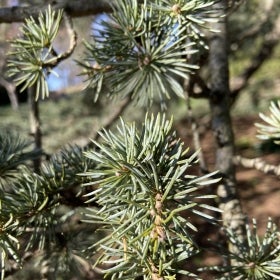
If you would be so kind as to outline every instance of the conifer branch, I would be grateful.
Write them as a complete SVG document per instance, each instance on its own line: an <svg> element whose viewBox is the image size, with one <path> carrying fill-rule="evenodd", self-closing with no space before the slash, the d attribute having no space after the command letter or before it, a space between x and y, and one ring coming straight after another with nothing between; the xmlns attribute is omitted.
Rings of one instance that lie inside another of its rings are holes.
<svg viewBox="0 0 280 280"><path fill-rule="evenodd" d="M105 123L102 125L103 129L110 129L110 128L114 123L123 113L131 103L131 99L130 97L126 97L122 102L115 112L110 115L107 119ZM91 138L96 141L100 138L100 134L97 132L95 132L94 136ZM91 143L88 145L91 146Z"/></svg>
<svg viewBox="0 0 280 280"><path fill-rule="evenodd" d="M72 17L80 17L98 14L103 13L107 13L112 11L112 1L104 0L93 0L95 1L81 0L78 1L74 0L64 0L62 1L47 1L48 3L44 5L22 6L16 6L10 7L0 8L0 23L23 22L27 18L31 16L36 18L40 12L43 12L48 9L48 5L51 4L54 10L60 10L62 9L68 13Z"/></svg>
<svg viewBox="0 0 280 280"><path fill-rule="evenodd" d="M262 173L280 176L280 166L278 165L273 165L266 162L263 159L259 158L251 158L253 159L243 157L239 155L234 157L234 162L236 165L240 165L246 168L254 168L259 171L264 172Z"/></svg>

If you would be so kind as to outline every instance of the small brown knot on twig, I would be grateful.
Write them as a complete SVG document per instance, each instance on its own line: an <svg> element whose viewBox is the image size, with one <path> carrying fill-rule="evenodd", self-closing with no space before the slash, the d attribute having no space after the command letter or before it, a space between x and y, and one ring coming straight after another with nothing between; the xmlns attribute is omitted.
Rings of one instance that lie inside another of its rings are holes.
<svg viewBox="0 0 280 280"><path fill-rule="evenodd" d="M181 8L179 4L174 4L171 9L173 14L176 16L180 14L181 14Z"/></svg>

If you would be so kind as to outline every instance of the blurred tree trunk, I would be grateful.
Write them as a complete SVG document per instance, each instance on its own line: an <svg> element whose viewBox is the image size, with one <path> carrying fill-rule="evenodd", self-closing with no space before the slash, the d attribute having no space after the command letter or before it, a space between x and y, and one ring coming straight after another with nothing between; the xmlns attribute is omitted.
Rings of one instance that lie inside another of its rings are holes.
<svg viewBox="0 0 280 280"><path fill-rule="evenodd" d="M16 93L16 87L14 83L5 75L6 69L6 56L9 50L10 46L10 45L8 41L9 40L16 35L15 34L19 31L16 24L11 24L7 25L5 24L1 24L0 29L0 79L0 83L5 89L9 98L11 105L14 110L18 109L18 101ZM17 4L17 2L16 1L6 0L2 0L1 2L0 0L0 5L5 7L10 5Z"/></svg>
<svg viewBox="0 0 280 280"><path fill-rule="evenodd" d="M212 130L214 134L216 142L216 168L220 171L223 176L221 183L218 187L219 206L223 213L222 212L223 225L240 234L241 239L242 238L244 229L244 216L242 210L240 201L238 197L235 173L235 169L233 161L234 153L234 138L230 113L230 97L229 80L228 57L227 34L227 18L221 16L226 13L228 1L225 0L217 2L216 6L217 10L221 17L219 22L214 24L214 28L221 31L213 34L210 40L209 60L209 64L211 76L211 89L209 101L212 115ZM229 249L234 250L234 248Z"/></svg>

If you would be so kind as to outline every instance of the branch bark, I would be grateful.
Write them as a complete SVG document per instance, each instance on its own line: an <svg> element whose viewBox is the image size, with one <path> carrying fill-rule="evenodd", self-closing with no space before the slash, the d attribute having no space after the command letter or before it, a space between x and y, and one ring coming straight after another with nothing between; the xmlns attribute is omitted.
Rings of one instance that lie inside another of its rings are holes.
<svg viewBox="0 0 280 280"><path fill-rule="evenodd" d="M278 165L272 165L267 163L263 160L260 158L255 158L251 159L249 158L245 158L241 156L235 156L234 158L234 162L237 166L237 164L241 165L246 168L253 168L266 174L280 176L280 166Z"/></svg>
<svg viewBox="0 0 280 280"><path fill-rule="evenodd" d="M36 101L36 91L35 86L33 86L28 89L28 93L29 111L30 129L30 132L34 139L34 150L37 150L42 151L42 137L40 120L39 101ZM41 161L41 156L38 157L33 160L34 170L36 173L40 173Z"/></svg>
<svg viewBox="0 0 280 280"><path fill-rule="evenodd" d="M201 98L208 99L211 91L205 82L202 78L198 73L196 73L192 75L189 80L185 80L184 85L184 89L187 96L193 98Z"/></svg>
<svg viewBox="0 0 280 280"><path fill-rule="evenodd" d="M51 1L47 4L42 5L26 6L17 6L0 8L0 23L23 22L27 18L31 16L33 17L37 17L39 13L47 9L48 5L51 4L54 10L61 9L65 10L69 16L74 17L80 17L98 14L105 12L112 12L111 5L112 1L106 0L62 0L60 1Z"/></svg>
<svg viewBox="0 0 280 280"><path fill-rule="evenodd" d="M217 193L219 198L219 206L222 212L223 225L235 232L243 239L245 221L240 201L237 194L235 172L235 167L233 163L234 151L234 138L231 121L230 110L230 102L229 77L227 27L227 18L221 16L226 13L227 5L227 0L223 0L218 2L215 7L221 17L220 21L213 25L214 29L218 29L221 32L213 34L210 40L209 61L211 80L210 106L212 117L212 128L215 138L217 147L216 154L216 169L220 170L222 177L221 183L218 187ZM230 251L238 253L238 249L233 246L229 246Z"/></svg>
<svg viewBox="0 0 280 280"><path fill-rule="evenodd" d="M15 110L19 109L18 108L18 101L16 93L16 85L15 87L14 83L10 82L9 81L5 79L0 75L0 83L6 90L11 103L12 108Z"/></svg>
<svg viewBox="0 0 280 280"><path fill-rule="evenodd" d="M106 121L102 126L102 128L108 130L120 116L123 112L127 109L131 102L131 97L126 97L117 109L117 110L110 115ZM99 139L100 135L98 132L99 131L96 131L91 138L92 139L96 141ZM91 147L92 143L91 141L88 145L87 143L87 147Z"/></svg>

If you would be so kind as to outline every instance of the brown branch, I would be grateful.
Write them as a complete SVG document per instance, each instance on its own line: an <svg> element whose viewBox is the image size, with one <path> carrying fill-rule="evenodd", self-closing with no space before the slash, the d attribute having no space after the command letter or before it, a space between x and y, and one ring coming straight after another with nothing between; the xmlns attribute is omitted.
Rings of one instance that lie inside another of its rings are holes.
<svg viewBox="0 0 280 280"><path fill-rule="evenodd" d="M236 180L235 167L232 161L234 153L234 136L231 121L229 102L230 96L229 81L228 40L227 42L228 27L227 18L223 17L228 4L228 0L221 0L212 7L217 10L217 16L220 16L220 21L212 24L212 28L221 31L218 33L213 33L210 39L209 46L209 65L211 77L211 92L209 96L209 104L211 112L212 122L212 130L215 137L216 147L216 162L215 166L223 175L222 179L217 188L217 193L219 200L219 207L222 211L223 226L228 228L236 233L242 242L244 239L245 221L241 203L238 196ZM240 254L240 249L236 245L229 242L228 247L229 251L235 254ZM233 261L231 261L232 266L237 264Z"/></svg>
<svg viewBox="0 0 280 280"><path fill-rule="evenodd" d="M187 105L188 115L188 119L191 125L192 134L193 138L193 142L195 151L199 151L198 155L200 170L201 173L204 174L209 171L203 154L201 146L200 137L198 129L199 128L196 120L193 114L193 111L191 105L189 96L187 96Z"/></svg>
<svg viewBox="0 0 280 280"><path fill-rule="evenodd" d="M15 110L19 109L18 108L18 101L16 93L16 87L13 83L8 81L1 76L0 77L0 83L6 90L11 103L12 108Z"/></svg>
<svg viewBox="0 0 280 280"><path fill-rule="evenodd" d="M280 166L278 165L272 165L267 163L263 160L259 158L252 158L254 159L245 158L241 156L235 156L234 159L234 164L236 165L240 165L246 168L254 168L257 170L261 171L266 174L270 174L280 176Z"/></svg>
<svg viewBox="0 0 280 280"><path fill-rule="evenodd" d="M30 132L34 139L34 150L42 150L42 137L40 119L39 101L36 101L36 90L35 86L31 86L33 87L28 88L28 94L29 112ZM35 173L40 173L41 161L42 160L40 156L33 160L34 168Z"/></svg>
<svg viewBox="0 0 280 280"><path fill-rule="evenodd" d="M77 34L75 30L74 29L72 19L65 11L63 15L64 18L65 26L67 30L67 31L70 35L70 42L69 47L67 51L61 54L57 57L57 64L63 60L64 60L71 56L77 44Z"/></svg>
<svg viewBox="0 0 280 280"><path fill-rule="evenodd" d="M43 66L43 67L47 68L48 67L52 68L57 66L60 62L66 59L71 56L77 44L77 34L74 29L73 27L72 18L67 15L69 14L65 13L63 15L67 31L70 35L70 44L68 50L58 55L55 53L57 52L53 51L56 56L56 58L52 58L51 62L44 63Z"/></svg>
<svg viewBox="0 0 280 280"><path fill-rule="evenodd" d="M200 76L197 72L196 74L190 76L190 79L185 81L184 89L186 93L187 96L193 98L209 98L209 95L211 91L210 89L205 82ZM199 91L197 91L197 88L199 88Z"/></svg>
<svg viewBox="0 0 280 280"><path fill-rule="evenodd" d="M104 129L109 129L113 124L126 109L131 102L131 98L130 97L126 97L128 98L125 98L120 106L118 106L117 110L110 116L108 118L105 123L102 127ZM99 139L100 135L97 130L97 132L94 132L94 136L90 138L96 141ZM92 142L88 144L87 147L91 147L92 143Z"/></svg>
<svg viewBox="0 0 280 280"><path fill-rule="evenodd" d="M241 45L239 44L242 42L248 39L253 38L260 34L264 27L271 18L272 14L275 10L274 4L274 0L269 0L265 1L261 6L262 10L260 11L259 12L258 22L255 23L251 28L247 29L246 29L238 35L237 39L235 40L235 44Z"/></svg>
<svg viewBox="0 0 280 280"><path fill-rule="evenodd" d="M47 9L49 4L51 4L54 10L62 9L67 12L68 15L72 17L80 17L98 14L105 12L110 12L112 11L110 3L113 1L105 0L64 0L62 1L50 1L50 3L42 5L24 6L17 6L0 8L0 23L23 22L27 18L31 16L33 17L37 17L39 13Z"/></svg>

